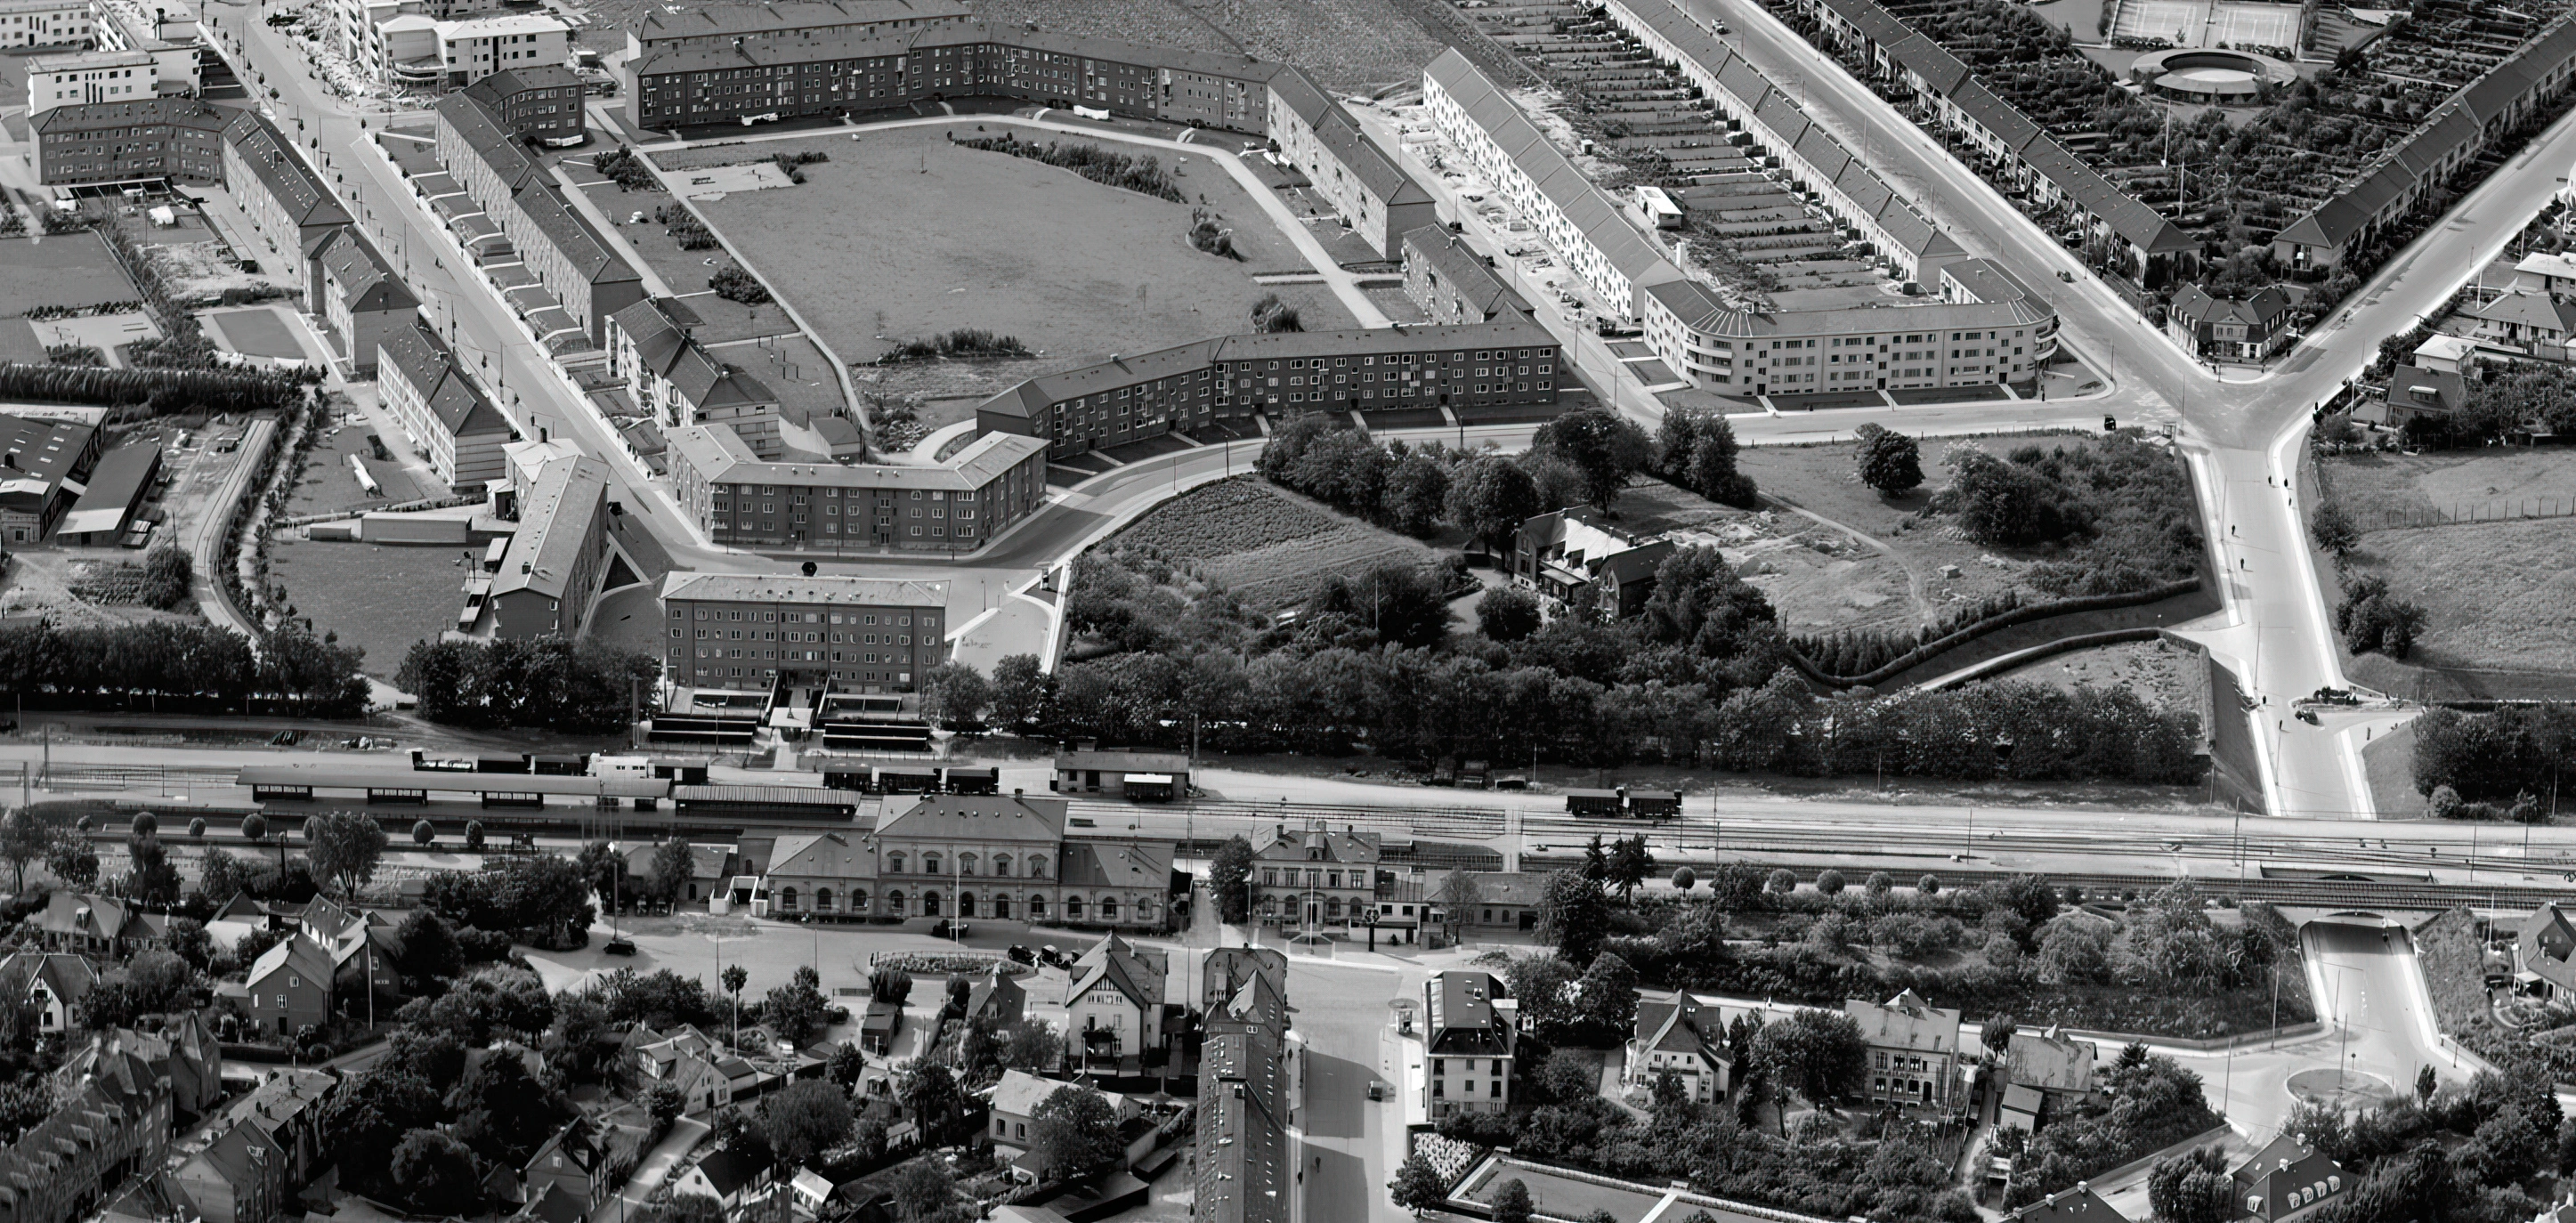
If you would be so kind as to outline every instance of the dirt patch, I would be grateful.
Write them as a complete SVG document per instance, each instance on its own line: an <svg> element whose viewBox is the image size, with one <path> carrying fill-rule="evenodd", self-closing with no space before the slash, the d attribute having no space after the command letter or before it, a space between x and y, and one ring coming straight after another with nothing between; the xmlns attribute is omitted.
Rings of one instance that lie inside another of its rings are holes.
<svg viewBox="0 0 2576 1223"><path fill-rule="evenodd" d="M365 438L372 431L364 425L336 424L326 429L315 445L301 481L297 485L286 512L289 517L372 509L445 493L444 489L423 490L400 463L375 458ZM349 459L358 455L379 488L371 495L359 482ZM388 454L401 439L388 439Z"/></svg>
<svg viewBox="0 0 2576 1223"><path fill-rule="evenodd" d="M194 620L191 605L183 603L181 612L162 612L131 602L103 602L74 593L74 587L105 591L121 584L109 575L120 563L140 564L143 553L118 549L77 549L17 552L9 557L5 579L0 581L0 616L43 616L60 627L104 627L161 620L178 621Z"/></svg>
<svg viewBox="0 0 2576 1223"><path fill-rule="evenodd" d="M2037 682L2070 691L2085 687L2109 689L2127 686L2149 702L2170 708L2201 708L2206 696L2209 666L2199 652L2159 640L2150 642L2128 642L2067 652L2016 669L1999 678Z"/></svg>
<svg viewBox="0 0 2576 1223"><path fill-rule="evenodd" d="M2409 724L2376 734L2363 746L2362 759L2375 808L2380 818L2422 818L2430 808L2426 796L2417 792L2413 783L2412 760L2416 733Z"/></svg>

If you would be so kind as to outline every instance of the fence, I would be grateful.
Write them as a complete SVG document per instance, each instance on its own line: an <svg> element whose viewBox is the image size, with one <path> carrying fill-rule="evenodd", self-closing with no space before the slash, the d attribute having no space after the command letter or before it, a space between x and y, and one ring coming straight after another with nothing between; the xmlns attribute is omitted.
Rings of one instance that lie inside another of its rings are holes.
<svg viewBox="0 0 2576 1223"><path fill-rule="evenodd" d="M2429 507L2421 509L2382 509L2380 523L2374 529L2418 528L2451 525L2464 525L2528 519L2535 520L2576 516L2576 499L2555 497L2456 503L2448 507Z"/></svg>

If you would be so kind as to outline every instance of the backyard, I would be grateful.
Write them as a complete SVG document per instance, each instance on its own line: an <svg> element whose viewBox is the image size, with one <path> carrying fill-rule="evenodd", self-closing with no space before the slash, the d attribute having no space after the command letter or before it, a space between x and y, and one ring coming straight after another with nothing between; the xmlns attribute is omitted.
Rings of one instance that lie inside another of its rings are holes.
<svg viewBox="0 0 2576 1223"><path fill-rule="evenodd" d="M2375 653L2347 657L2354 680L2397 696L2440 699L2467 696L2564 696L2576 689L2576 531L2576 517L2518 517L2521 513L2566 515L2576 503L2576 463L2554 450L2491 448L2412 455L2371 453L2324 456L2318 467L2326 497L2351 519L2360 536L2347 561L2351 572L2385 578L2392 594L2423 607L2425 622L2406 660ZM2337 600L2332 569L2321 567L2320 582L2330 604Z"/></svg>
<svg viewBox="0 0 2576 1223"><path fill-rule="evenodd" d="M1203 575L1257 611L1274 611L1303 600L1320 575L1358 573L1386 560L1410 559L1427 565L1440 554L1424 543L1362 522L1250 475L1205 485L1156 507L1106 541L1109 545L1142 544L1173 560L1194 562Z"/></svg>
<svg viewBox="0 0 2576 1223"><path fill-rule="evenodd" d="M1299 310L1308 331L1355 326L1343 307L1321 286L1262 287L1255 272L1308 270L1302 257L1235 182L1201 155L1177 154L1178 184L1231 226L1240 262L1201 252L1187 241L1194 207L1106 186L1031 160L950 146L946 133L969 136L1003 125L960 121L953 129L904 129L765 145L777 153L828 152L831 160L803 166L806 184L695 202L712 226L854 366L865 366L900 343L972 328L1018 338L1037 358L914 362L887 369L877 388L894 395L989 396L1023 379L1104 359L1246 330L1252 305L1271 292ZM797 220L827 214L869 217L871 223L817 230ZM1155 149L1147 154L1171 164L1176 154Z"/></svg>

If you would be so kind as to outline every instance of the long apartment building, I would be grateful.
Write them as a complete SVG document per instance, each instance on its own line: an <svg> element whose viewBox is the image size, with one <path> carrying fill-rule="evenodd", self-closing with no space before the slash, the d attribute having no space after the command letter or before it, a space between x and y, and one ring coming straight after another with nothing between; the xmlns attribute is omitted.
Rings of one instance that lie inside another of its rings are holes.
<svg viewBox="0 0 2576 1223"><path fill-rule="evenodd" d="M1425 69L1425 105L1437 130L1529 217L1568 267L1606 300L1628 304L1659 358L1698 387L1729 395L1784 395L1844 390L2030 382L2055 351L2055 312L2028 290L1976 277L1995 297L1916 306L1827 311L1754 311L1731 305L1710 288L1684 274L1612 199L1554 146L1489 79L1452 50ZM1890 270L1936 281L1965 254L1938 233L1908 249ZM1816 157L1821 134L1809 128L1800 134Z"/></svg>
<svg viewBox="0 0 2576 1223"><path fill-rule="evenodd" d="M607 466L586 456L567 456L547 461L516 505L520 526L506 544L500 571L493 576L484 602L492 635L516 640L555 636L571 639L581 635L612 556L607 535L607 497L611 476Z"/></svg>
<svg viewBox="0 0 2576 1223"><path fill-rule="evenodd" d="M45 111L30 123L32 167L44 186L87 186L163 181L193 185L218 184L224 180L223 132L237 112L190 97L152 97L139 100L57 105Z"/></svg>
<svg viewBox="0 0 2576 1223"><path fill-rule="evenodd" d="M628 61L641 59L647 52L683 48L723 48L738 44L872 35L933 26L970 23L972 9L957 0L797 0L785 3L711 5L670 12L655 8L627 35Z"/></svg>
<svg viewBox="0 0 2576 1223"><path fill-rule="evenodd" d="M667 456L676 501L712 542L722 546L804 551L853 549L964 552L976 550L1045 503L1046 445L1036 438L989 432L941 465L903 465L765 461L725 425L687 425L669 431Z"/></svg>
<svg viewBox="0 0 2576 1223"><path fill-rule="evenodd" d="M1399 258L1403 234L1438 221L1434 198L1359 126L1356 120L1301 70L1284 66L1270 79L1267 131L1283 156L1308 178L1315 193L1331 204L1343 221L1385 259Z"/></svg>
<svg viewBox="0 0 2576 1223"><path fill-rule="evenodd" d="M0 0L0 49L9 49L87 45L95 38L96 19L87 0Z"/></svg>
<svg viewBox="0 0 2576 1223"><path fill-rule="evenodd" d="M510 469L504 448L518 436L505 415L457 363L451 350L427 324L415 318L408 326L393 328L380 338L374 363L382 402L409 436L412 447L426 458L439 478L454 490L467 493L506 481Z"/></svg>
<svg viewBox="0 0 2576 1223"><path fill-rule="evenodd" d="M149 51L101 49L70 51L27 57L22 63L27 85L27 114L32 121L57 106L143 101L161 96L158 60Z"/></svg>
<svg viewBox="0 0 2576 1223"><path fill-rule="evenodd" d="M911 690L918 676L948 659L945 635L947 591L943 583L893 579L674 571L665 575L658 593L666 627L664 681L681 687L767 689L782 680L795 688L830 686L843 691Z"/></svg>
<svg viewBox="0 0 2576 1223"><path fill-rule="evenodd" d="M1534 322L1515 320L1464 324L1228 336L1110 360L1025 381L978 406L979 429L1042 440L1056 458L1267 413L1445 408L1465 420L1490 410L1553 404L1564 381L1554 336Z"/></svg>
<svg viewBox="0 0 2576 1223"><path fill-rule="evenodd" d="M239 111L225 132L223 150L224 184L252 231L266 249L254 255L264 271L287 278L301 292L310 273L309 262L334 231L352 220L288 136L259 111Z"/></svg>
<svg viewBox="0 0 2576 1223"><path fill-rule="evenodd" d="M1263 134L1270 114L1269 82L1281 66L1241 56L1028 30L1018 27L946 22L867 33L836 32L846 27L775 31L768 38L649 49L626 66L629 122L642 131L736 124L745 117L847 115L962 97L1005 97L1054 107L1087 106L1124 116Z"/></svg>
<svg viewBox="0 0 2576 1223"><path fill-rule="evenodd" d="M1445 227L1435 225L1418 228L1404 235L1399 248L1406 294L1434 323L1459 324L1526 318L1531 313L1526 302L1502 280L1483 256Z"/></svg>
<svg viewBox="0 0 2576 1223"><path fill-rule="evenodd" d="M608 317L647 296L641 275L565 198L553 176L481 97L470 91L443 98L437 106L436 159L497 226L509 249L582 330L592 345L604 344ZM502 253L485 249L476 256L489 263Z"/></svg>

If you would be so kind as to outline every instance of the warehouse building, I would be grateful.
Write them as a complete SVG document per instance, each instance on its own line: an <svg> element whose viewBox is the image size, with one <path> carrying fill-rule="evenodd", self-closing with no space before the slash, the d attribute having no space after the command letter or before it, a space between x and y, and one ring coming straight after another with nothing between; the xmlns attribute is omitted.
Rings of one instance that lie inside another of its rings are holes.
<svg viewBox="0 0 2576 1223"><path fill-rule="evenodd" d="M160 447L147 441L122 446L99 459L76 503L61 521L57 535L63 542L89 546L113 545L122 541L160 475L162 459Z"/></svg>

